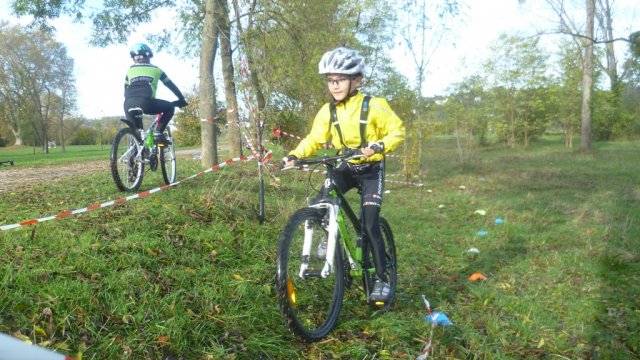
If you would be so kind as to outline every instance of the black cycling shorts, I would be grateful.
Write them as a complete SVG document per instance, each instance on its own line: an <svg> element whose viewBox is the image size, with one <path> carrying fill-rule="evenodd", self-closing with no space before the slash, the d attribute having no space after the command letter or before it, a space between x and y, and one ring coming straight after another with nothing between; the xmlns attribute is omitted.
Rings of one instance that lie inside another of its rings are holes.
<svg viewBox="0 0 640 360"><path fill-rule="evenodd" d="M363 206L371 205L380 207L382 202L384 189L384 162L372 162L360 164L342 163L337 169L335 179L336 185L339 190L344 193L353 188L357 188L360 192L362 197Z"/></svg>

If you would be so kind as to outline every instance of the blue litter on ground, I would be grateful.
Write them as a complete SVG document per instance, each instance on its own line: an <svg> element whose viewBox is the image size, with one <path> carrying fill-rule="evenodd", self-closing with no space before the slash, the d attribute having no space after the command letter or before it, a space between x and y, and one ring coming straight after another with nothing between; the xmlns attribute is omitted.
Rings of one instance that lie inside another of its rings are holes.
<svg viewBox="0 0 640 360"><path fill-rule="evenodd" d="M506 221L504 219L500 218L496 218L495 220L495 224L502 224Z"/></svg>
<svg viewBox="0 0 640 360"><path fill-rule="evenodd" d="M436 311L428 315L426 315L424 319L434 325L449 326L453 324L450 320L444 313Z"/></svg>
<svg viewBox="0 0 640 360"><path fill-rule="evenodd" d="M487 231L483 230L481 230L477 232L478 237L479 236L483 236L487 235Z"/></svg>

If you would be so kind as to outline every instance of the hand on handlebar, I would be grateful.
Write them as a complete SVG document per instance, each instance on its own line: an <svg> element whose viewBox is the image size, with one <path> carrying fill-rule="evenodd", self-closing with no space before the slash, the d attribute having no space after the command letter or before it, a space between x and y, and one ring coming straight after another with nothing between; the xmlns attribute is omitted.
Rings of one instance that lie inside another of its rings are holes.
<svg viewBox="0 0 640 360"><path fill-rule="evenodd" d="M176 107L180 107L180 108L184 107L188 105L187 101L184 99L178 99L180 100L173 101L172 104Z"/></svg>
<svg viewBox="0 0 640 360"><path fill-rule="evenodd" d="M298 164L298 158L294 155L290 155L285 157L284 157L282 162L283 168L294 167L296 167Z"/></svg>
<svg viewBox="0 0 640 360"><path fill-rule="evenodd" d="M369 157L377 153L382 153L384 149L384 144L380 142L370 142L367 146L360 149L360 150L364 156L368 158Z"/></svg>

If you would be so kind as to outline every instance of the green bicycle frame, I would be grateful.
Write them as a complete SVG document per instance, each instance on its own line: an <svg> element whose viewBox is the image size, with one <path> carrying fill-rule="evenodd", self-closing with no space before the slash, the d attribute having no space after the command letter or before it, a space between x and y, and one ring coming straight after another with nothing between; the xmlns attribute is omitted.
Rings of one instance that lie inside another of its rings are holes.
<svg viewBox="0 0 640 360"><path fill-rule="evenodd" d="M334 189L333 189L330 194L340 199L340 205L337 217L338 229L342 244L347 253L350 267L350 273L351 277L361 277L363 274L362 262L363 258L363 250L362 227L359 219L351 208L343 195ZM355 227L356 233L360 235L355 239L353 239L347 228L345 216L349 219ZM371 269L371 271L375 271L375 269Z"/></svg>

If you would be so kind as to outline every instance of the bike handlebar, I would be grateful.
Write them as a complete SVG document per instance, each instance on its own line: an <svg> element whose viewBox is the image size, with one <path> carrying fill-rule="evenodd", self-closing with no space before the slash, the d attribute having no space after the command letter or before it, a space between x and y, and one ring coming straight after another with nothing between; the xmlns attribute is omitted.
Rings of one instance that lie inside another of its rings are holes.
<svg viewBox="0 0 640 360"><path fill-rule="evenodd" d="M347 161L349 160L365 158L366 156L360 152L357 149L346 153L334 156L325 156L320 158L308 159L298 159L295 166L290 166L282 168L282 170L298 169L303 167L307 167L313 165L325 165L330 167L334 167L336 162L341 161Z"/></svg>

